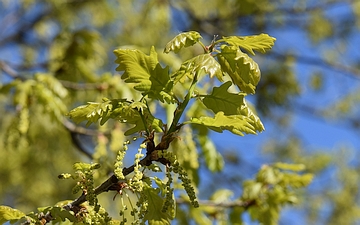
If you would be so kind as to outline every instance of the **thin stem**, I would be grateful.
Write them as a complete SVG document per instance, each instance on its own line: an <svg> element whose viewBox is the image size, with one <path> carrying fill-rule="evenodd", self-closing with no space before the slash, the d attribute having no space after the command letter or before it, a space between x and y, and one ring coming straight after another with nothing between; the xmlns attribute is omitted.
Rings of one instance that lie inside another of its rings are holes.
<svg viewBox="0 0 360 225"><path fill-rule="evenodd" d="M191 84L188 92L183 102L179 104L174 113L174 116L173 121L168 131L168 134L170 134L176 131L178 126L179 121L187 106L193 94L196 84L198 80L198 74L199 74L201 70L199 71L197 71Z"/></svg>
<svg viewBox="0 0 360 225"><path fill-rule="evenodd" d="M205 53L208 53L209 51L208 47L204 45L201 41L197 42L201 45L204 50Z"/></svg>

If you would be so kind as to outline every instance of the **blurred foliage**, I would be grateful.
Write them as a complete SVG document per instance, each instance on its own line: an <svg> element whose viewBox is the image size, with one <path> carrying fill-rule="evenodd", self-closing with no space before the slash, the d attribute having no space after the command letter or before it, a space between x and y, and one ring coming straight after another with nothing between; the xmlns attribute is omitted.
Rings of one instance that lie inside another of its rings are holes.
<svg viewBox="0 0 360 225"><path fill-rule="evenodd" d="M254 59L261 67L261 78L252 101L260 116L274 127L272 139L263 144L268 161L304 164L307 172L316 174L314 182L299 200L298 210L305 212L303 220L310 224L353 224L359 221L359 173L360 163L357 159L356 149L335 147L332 151L311 146L287 126L294 112L326 120L335 121L337 126L342 126L354 133L359 131L359 56L353 53L360 22L360 2L356 0L342 1L295 1L215 0L188 0L184 1L162 0L63 0L1 0L0 5L0 74L1 82L0 111L3 115L0 119L0 202L25 212L34 211L38 206L53 205L60 200L77 198L71 192L72 182L58 181L57 174L68 171L76 161L100 162L103 166L94 172L94 177L99 178L109 173L118 152L126 138L122 134L124 130L111 121L101 128L96 124L89 127L75 126L61 116L67 111L88 101L100 102L103 97L113 98L134 98L140 96L134 89L124 85L119 74L115 73L113 50L121 46L133 47L147 53L150 46L155 46L159 61L169 66L171 71L180 68L182 62L202 50L195 46L175 54L162 55L164 44L181 31L196 30L204 36L204 42L210 43L214 35L236 35L268 33L276 37L289 33L296 35L308 45L310 52L298 48L297 39L278 39L278 47L268 55L257 54ZM187 169L187 173L199 184L208 180L195 173L201 166L195 158L205 156L208 169L212 171L226 171L216 178L217 187L231 178L237 185L260 168L252 168L251 172L242 173L238 168L243 168L242 155L251 150L240 151L235 158L230 152L239 174L229 174L227 169L228 159L215 150L218 144L206 137L212 133L193 125L193 130L185 130L171 147L175 152L186 146L186 153L179 160ZM195 221L203 225L219 218L210 213L205 214L185 206L178 207L179 221L189 221L185 216L189 209ZM243 209L234 208L229 217L241 224ZM204 106L200 104L193 104L189 114L197 115ZM320 104L309 101L301 102L302 95L308 97L310 91L312 100L319 99ZM324 93L332 93L331 102L323 101ZM162 115L161 109L149 103L149 108ZM105 198L100 198L104 207L113 203ZM165 106L167 116L173 112L172 106ZM198 192L209 192L205 196L212 196L212 190L206 189ZM181 93L187 88L180 85L177 91ZM214 194L213 200L222 199ZM226 143L220 145L226 149Z"/></svg>

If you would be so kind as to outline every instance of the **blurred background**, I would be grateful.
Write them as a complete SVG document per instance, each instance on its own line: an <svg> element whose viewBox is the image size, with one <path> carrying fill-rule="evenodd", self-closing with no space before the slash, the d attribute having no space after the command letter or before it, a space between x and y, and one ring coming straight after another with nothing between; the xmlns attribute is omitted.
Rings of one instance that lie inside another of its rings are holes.
<svg viewBox="0 0 360 225"><path fill-rule="evenodd" d="M162 54L165 44L180 32L194 30L200 33L205 44L210 43L214 36L251 35L266 33L276 38L275 46L266 54L257 53L254 57L263 74L255 95L249 97L266 129L262 134L239 137L229 134L210 133L209 137L223 157L224 167L222 171L208 169L200 157L200 199L207 199L214 190L221 188L229 188L238 196L241 192L241 182L254 176L262 165L277 162L301 163L306 165L307 171L315 174L315 178L309 187L303 191L299 203L282 211L280 224L360 224L360 163L359 159L360 147L360 0L301 0L297 1L283 0L148 0L0 0L0 192L0 203L18 208L24 211L31 211L41 206L54 204L58 201L77 198L70 192L73 182L57 180L57 175L63 172L71 172L72 163L79 161L98 162L108 166L97 176L102 177L113 164L115 153L125 139L119 124L110 124L100 127L84 127L75 125L63 117L70 109L89 101L101 101L102 97L115 98L132 95L132 91L123 84L115 69L113 50L121 46L135 47L147 53L153 44L158 51L160 61L170 65L171 70L179 68L181 62L199 50L195 47L176 56ZM244 218L251 225L251 220Z"/></svg>

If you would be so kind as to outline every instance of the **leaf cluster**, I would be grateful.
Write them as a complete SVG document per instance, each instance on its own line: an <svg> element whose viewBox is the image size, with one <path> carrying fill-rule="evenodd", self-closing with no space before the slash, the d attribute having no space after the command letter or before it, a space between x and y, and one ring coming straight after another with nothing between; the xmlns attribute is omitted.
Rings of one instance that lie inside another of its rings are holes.
<svg viewBox="0 0 360 225"><path fill-rule="evenodd" d="M199 43L204 49L204 53L194 57L184 62L177 71L170 73L168 67L163 68L158 61L156 50L152 46L149 56L138 50L128 49L118 49L113 52L117 58L115 62L120 65L115 69L122 73L121 78L127 83L132 84L134 89L144 97L138 102L130 102L124 99L118 100L106 100L102 103L90 103L72 110L68 115L76 122L86 121L90 124L99 120L102 125L110 118L123 122L137 125L132 129L127 131L126 135L142 131L146 132L148 128L154 129L158 132L162 132L164 124L160 119L155 118L144 103L144 98L170 104L176 103L178 105L171 126L167 130L174 132L180 118L191 98L198 97L197 100L203 103L206 108L214 113L213 117L204 116L193 117L188 121L184 121L183 124L196 124L220 132L227 130L238 135L245 133L255 134L265 130L260 120L247 104L245 98L247 94L254 94L256 86L260 79L260 71L257 64L245 53L240 49L244 49L253 55L255 50L263 53L272 47L275 39L265 34L248 37L225 37L213 42L210 46L206 46L200 41L201 36L198 32L190 31L178 35L166 45L164 52L168 53L171 51L178 52L183 48ZM218 87L214 87L211 93L203 93L194 96L194 91L204 74L208 74L210 78L215 77L222 82L227 75L231 80ZM187 95L176 94L176 85L180 85L185 82L190 82ZM237 93L231 93L227 90L232 84L236 85L241 90Z"/></svg>
<svg viewBox="0 0 360 225"><path fill-rule="evenodd" d="M187 193L189 201L195 208L199 206L196 195L196 190L193 185L198 183L198 166L196 144L200 145L208 168L212 171L220 171L223 165L222 158L207 137L209 130L217 132L229 131L236 135L255 134L264 130L262 122L246 101L247 95L254 94L260 79L260 70L258 65L247 53L253 55L257 52L264 53L273 46L275 39L265 34L244 37L236 36L224 37L218 40L214 40L207 46L201 42L202 36L196 31L180 33L165 46L164 53L177 53L184 48L199 44L204 52L184 61L177 70L171 71L160 62L155 47L151 47L149 55L135 49L118 49L114 52L121 79L138 93L139 99L114 98L114 99L103 98L101 102L89 102L70 111L67 115L76 123L86 122L87 126L98 123L104 126L110 119L128 126L125 136L137 133L145 139L135 156L134 164L128 168L122 167L128 144L118 149L115 173L99 186L94 186L93 170L98 169L99 164L76 163L74 167L76 174L62 174L58 178L72 178L78 181L73 192L82 191L82 196L61 208L49 207L29 217L32 222L40 215L41 219L56 221L67 219L83 224L106 223L112 220L98 202L97 195L112 190L120 193L123 206L122 217L127 207L123 202L124 192L130 190L137 196L136 210L130 201L134 223L169 224L175 217L176 201L174 191L179 189ZM277 164L273 166L263 167L255 180L244 182L244 191L240 201L247 203L241 205L241 210L248 209L253 219L269 224L277 220L280 205L296 202L296 195L290 190L306 186L311 181L311 175L303 175L282 172L282 170L298 171L304 169L286 164ZM174 150L175 155L168 151L174 141L173 147L177 145L176 136L188 125L192 125L200 137L197 144L190 135L183 138L188 145L186 150L189 157L179 150ZM55 94L60 98L68 93L50 77L38 75L38 82L47 84L49 91L43 91ZM1 221L14 221L27 217L23 213L2 207ZM150 178L144 175L144 171L162 172L160 168L155 166L156 161L166 166L166 182L155 176ZM167 120L169 124L164 123L152 106L162 106L170 111ZM216 201L229 198L231 194L227 192L219 192L212 197ZM18 103L25 105L27 94L16 94ZM177 173L181 188L175 186L171 173ZM29 81L22 90L30 90L35 84ZM216 77L216 81L211 82L211 87L203 84ZM73 211L69 215L61 213L64 209ZM85 207L87 212L81 211L81 207ZM122 224L126 222L128 218L123 218ZM146 149L146 154L141 153L142 149ZM40 94L39 99L47 99ZM79 205L87 201L88 205ZM130 173L134 173L130 179Z"/></svg>

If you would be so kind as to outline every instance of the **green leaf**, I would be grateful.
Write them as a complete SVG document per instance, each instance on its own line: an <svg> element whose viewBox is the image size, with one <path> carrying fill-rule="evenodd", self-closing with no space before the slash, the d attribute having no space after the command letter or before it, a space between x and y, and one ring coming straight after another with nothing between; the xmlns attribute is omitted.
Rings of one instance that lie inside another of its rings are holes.
<svg viewBox="0 0 360 225"><path fill-rule="evenodd" d="M214 172L218 172L222 170L224 165L224 161L222 155L217 151L215 146L211 139L210 140L207 134L209 132L204 133L202 130L199 134L198 139L205 161L206 165L210 171ZM208 130L203 129L206 131Z"/></svg>
<svg viewBox="0 0 360 225"><path fill-rule="evenodd" d="M160 189L158 188L153 188L145 183L144 188L144 192L143 194L147 196L148 202L148 208L147 206L148 211L145 215L143 219L144 221L148 221L148 225L170 225L170 220L174 219L173 218L172 213L169 211L164 212L163 213L161 205L162 207L164 201L159 194L160 194Z"/></svg>
<svg viewBox="0 0 360 225"><path fill-rule="evenodd" d="M52 75L50 74L44 74L38 73L40 74L36 74L35 79L40 82L42 83L55 95L61 98L65 98L66 97L68 93L67 89L63 86L59 80Z"/></svg>
<svg viewBox="0 0 360 225"><path fill-rule="evenodd" d="M221 49L221 53L217 54L217 58L222 70L228 74L231 78L234 84L236 84L243 92L247 93L254 94L257 85L260 80L261 73L257 63L246 54L242 52L236 47L230 47L222 44Z"/></svg>
<svg viewBox="0 0 360 225"><path fill-rule="evenodd" d="M292 164L277 162L279 163L275 163L273 166L280 169L286 170L297 171L301 171L305 170L305 165L303 164Z"/></svg>
<svg viewBox="0 0 360 225"><path fill-rule="evenodd" d="M230 80L219 87L214 87L212 92L210 95L206 95L203 100L204 105L209 109L211 109L215 114L221 111L224 112L224 115L241 115L249 118L251 122L249 123L254 127L256 131L261 132L265 129L262 123L256 114L252 110L248 105L244 97L245 95L244 93L236 94L227 92L227 90L231 85Z"/></svg>
<svg viewBox="0 0 360 225"><path fill-rule="evenodd" d="M97 169L101 166L100 165L99 163L94 163L88 164L90 163L84 163L78 162L73 165L73 169L76 171L88 171L93 169Z"/></svg>
<svg viewBox="0 0 360 225"><path fill-rule="evenodd" d="M26 216L24 213L19 210L6 206L0 206L0 224L6 223L6 222L10 221L10 223L13 223L17 221Z"/></svg>
<svg viewBox="0 0 360 225"><path fill-rule="evenodd" d="M161 102L174 103L175 101L171 91L172 91L173 84L169 76L168 67L162 68L158 61L156 52L154 47L152 47L149 56L142 52L138 50L128 49L119 49L114 51L114 53L117 57L116 61L114 61L120 65L115 69L118 71L122 71L123 73L121 77L126 83L135 83L134 89L141 92L144 96L148 94L150 98L154 98L160 100Z"/></svg>
<svg viewBox="0 0 360 225"><path fill-rule="evenodd" d="M109 118L108 116L107 116L109 112L113 110L114 108L121 107L126 100L127 99L115 99L113 100L103 99L103 103L89 102L88 101L87 105L83 105L76 108L72 110L67 114L75 123L79 123L83 121L88 121L86 125L88 126L92 123L97 123L100 118L101 120L101 125L105 123Z"/></svg>
<svg viewBox="0 0 360 225"><path fill-rule="evenodd" d="M251 125L255 128L256 131L261 132L265 130L264 126L261 121L259 117L254 113L255 109L251 109L254 107L249 107L252 105L248 105L248 104L244 97L243 102L243 103L238 109L238 114L248 117L251 121Z"/></svg>
<svg viewBox="0 0 360 225"><path fill-rule="evenodd" d="M238 114L238 109L244 102L244 94L243 93L237 94L227 92L228 88L229 88L233 82L229 81L219 86L221 87L214 87L212 92L210 95L206 95L203 99L203 102L205 106L209 109L211 109L214 113L218 113L219 111L223 111L225 115L234 115Z"/></svg>
<svg viewBox="0 0 360 225"><path fill-rule="evenodd" d="M193 118L189 121L185 122L185 124L191 123L192 124L197 124L202 125L217 132L221 133L224 131L222 130L227 130L237 135L244 136L243 132L249 134L256 134L256 130L255 127L250 123L252 123L251 119L245 116L239 115L233 115L227 116L223 114L225 113L220 111L216 114L214 118L212 117L207 117Z"/></svg>
<svg viewBox="0 0 360 225"><path fill-rule="evenodd" d="M247 180L243 182L243 192L241 198L244 200L251 200L258 199L262 191L263 184L259 182L256 182L252 180Z"/></svg>
<svg viewBox="0 0 360 225"><path fill-rule="evenodd" d="M247 36L243 37L239 36L234 36L224 37L220 40L217 42L224 41L230 45L236 46L245 49L245 50L253 55L255 55L254 50L263 53L272 48L276 39L276 38L272 37L267 34L259 34L261 35Z"/></svg>
<svg viewBox="0 0 360 225"><path fill-rule="evenodd" d="M123 134L128 135L130 135L134 133L144 131L148 128L153 129L157 132L163 132L163 130L162 130L164 126L163 122L159 119L154 117L150 112L148 108L145 109L142 113L143 118L145 118L145 120L142 119L141 115L140 115L139 111L135 110L130 104L130 106L126 106L119 110L122 111L118 115L117 119L124 123L132 124L136 125L134 127L128 130ZM144 120L145 121L146 125L144 125Z"/></svg>
<svg viewBox="0 0 360 225"><path fill-rule="evenodd" d="M175 84L180 81L180 82L184 82L186 77L192 80L196 72L198 72L202 70L211 77L211 78L215 76L221 81L223 80L222 77L223 76L220 65L214 58L214 57L209 54L203 54L194 57L188 60L183 63L178 71L170 77L174 80L174 84Z"/></svg>
<svg viewBox="0 0 360 225"><path fill-rule="evenodd" d="M283 179L281 183L282 184L285 186L290 186L293 188L301 188L305 187L311 183L313 179L314 175L309 173L299 175L299 174L290 173L286 173L283 175Z"/></svg>
<svg viewBox="0 0 360 225"><path fill-rule="evenodd" d="M58 207L54 206L55 207L44 207L38 208L39 213L40 212L42 212L45 214L48 212L50 212L52 217L53 218L52 223L57 224L55 223L65 222L66 218L67 219L71 222L74 222L76 219L74 215L69 212L71 211L66 210L62 207Z"/></svg>
<svg viewBox="0 0 360 225"><path fill-rule="evenodd" d="M188 32L180 33L169 42L167 43L165 48L164 51L165 53L169 53L170 51L174 51L175 53L179 52L180 49L184 47L188 47L193 45L199 41L202 37L201 36L198 32L194 31L190 31Z"/></svg>
<svg viewBox="0 0 360 225"><path fill-rule="evenodd" d="M217 190L215 193L214 192L210 198L210 200L214 201L215 203L219 203L223 202L230 201L230 198L234 195L233 191L232 191L228 189L221 189Z"/></svg>
<svg viewBox="0 0 360 225"><path fill-rule="evenodd" d="M158 132L162 132L163 124L161 120L154 117L150 112L145 104L141 102L134 102L130 103L124 99L115 99L109 100L104 98L102 103L98 103L90 102L86 105L80 106L72 110L67 115L77 123L84 121L88 121L87 125L95 123L101 118L100 124L103 125L109 118L114 119L120 122L130 124L134 124L135 126L125 132L125 135L129 135L137 132L144 131L148 128L153 129ZM145 121L146 125L143 125Z"/></svg>

